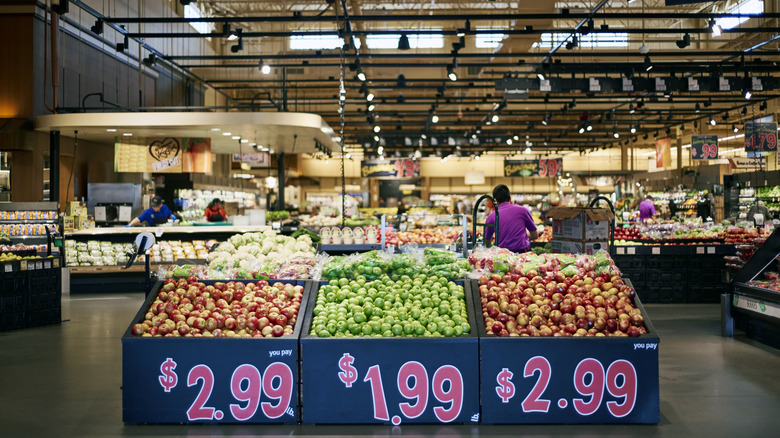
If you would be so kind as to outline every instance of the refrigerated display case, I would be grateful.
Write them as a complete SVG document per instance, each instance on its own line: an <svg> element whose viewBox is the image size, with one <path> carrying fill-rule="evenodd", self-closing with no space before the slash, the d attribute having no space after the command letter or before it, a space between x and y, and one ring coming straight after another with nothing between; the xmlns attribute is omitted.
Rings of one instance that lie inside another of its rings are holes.
<svg viewBox="0 0 780 438"><path fill-rule="evenodd" d="M780 230L775 230L752 255L744 266L733 278L731 291L724 303L724 325L729 333L733 334L732 327L743 331L751 338L780 349Z"/></svg>

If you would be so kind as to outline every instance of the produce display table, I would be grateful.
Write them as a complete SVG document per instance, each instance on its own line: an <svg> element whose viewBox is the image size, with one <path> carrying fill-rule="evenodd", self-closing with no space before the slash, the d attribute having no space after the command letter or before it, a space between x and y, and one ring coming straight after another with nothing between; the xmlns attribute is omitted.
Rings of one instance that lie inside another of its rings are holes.
<svg viewBox="0 0 780 438"><path fill-rule="evenodd" d="M482 411L482 422L488 424L545 423L659 423L660 417L658 351L659 339L639 299L635 297L634 304L641 310L648 333L637 337L583 338L523 338L501 337L486 334L484 325L479 325L480 347L480 371ZM475 311L482 313L479 302Z"/></svg>
<svg viewBox="0 0 780 438"><path fill-rule="evenodd" d="M629 277L644 303L715 303L720 301L720 295L724 292L721 274L725 267L724 255L731 255L735 253L735 245L683 245L635 246L615 247L613 257L614 261L625 277Z"/></svg>
<svg viewBox="0 0 780 438"><path fill-rule="evenodd" d="M402 423L478 423L480 419L479 390L479 350L476 328L480 324L475 315L470 288L467 281L466 298L471 333L457 337L441 338L384 338L368 337L320 338L310 334L311 322L310 316L316 301L318 291L313 291L310 297L301 339L302 422L306 424L387 424L398 425Z"/></svg>
<svg viewBox="0 0 780 438"><path fill-rule="evenodd" d="M256 423L295 424L300 421L298 364L299 360L298 340L304 318L298 317L292 335L270 338L237 338L233 339L181 337L171 338L158 337L150 338L135 336L131 333L133 325L143 320L149 306L157 298L163 282L158 282L145 302L122 337L123 421L129 424L154 423ZM294 285L305 285L301 309L305 306L311 282L284 281Z"/></svg>

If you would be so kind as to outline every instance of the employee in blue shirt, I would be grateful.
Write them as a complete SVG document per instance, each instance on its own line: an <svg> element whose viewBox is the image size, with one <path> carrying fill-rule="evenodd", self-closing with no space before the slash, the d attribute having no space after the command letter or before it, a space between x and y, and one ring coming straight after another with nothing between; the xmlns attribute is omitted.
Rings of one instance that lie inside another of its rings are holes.
<svg viewBox="0 0 780 438"><path fill-rule="evenodd" d="M155 196L152 200L152 206L131 221L128 225L130 227L139 225L148 226L155 226L167 223L169 219L181 220L181 216L176 213L172 213L170 209L165 205L163 203L163 199L159 196Z"/></svg>

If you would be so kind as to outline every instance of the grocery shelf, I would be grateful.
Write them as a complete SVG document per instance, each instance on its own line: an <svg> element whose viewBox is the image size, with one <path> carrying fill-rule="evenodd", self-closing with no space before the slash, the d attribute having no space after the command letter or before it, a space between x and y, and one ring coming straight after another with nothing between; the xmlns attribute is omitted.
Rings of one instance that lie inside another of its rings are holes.
<svg viewBox="0 0 780 438"><path fill-rule="evenodd" d="M168 233L193 234L226 233L235 233L261 232L272 229L268 226L237 226L179 226L157 227L125 227L85 229L75 231L65 232L63 237L85 237L119 235L133 235L145 232L149 232L155 234L159 233L163 234Z"/></svg>
<svg viewBox="0 0 780 438"><path fill-rule="evenodd" d="M142 262L141 264L134 264L125 270L123 266L118 265L100 266L70 266L69 269L71 274L100 274L123 273L139 273L145 271L145 266ZM151 263L151 270L154 271L163 268L169 268L176 265L174 264L159 264Z"/></svg>
<svg viewBox="0 0 780 438"><path fill-rule="evenodd" d="M0 220L0 224L57 224L58 220L54 219L49 220Z"/></svg>
<svg viewBox="0 0 780 438"><path fill-rule="evenodd" d="M342 244L335 244L321 245L320 248L322 252L326 252L330 254L338 253L342 253L365 252L373 250L381 250L382 248L381 243L376 243L374 244L352 244L348 245Z"/></svg>

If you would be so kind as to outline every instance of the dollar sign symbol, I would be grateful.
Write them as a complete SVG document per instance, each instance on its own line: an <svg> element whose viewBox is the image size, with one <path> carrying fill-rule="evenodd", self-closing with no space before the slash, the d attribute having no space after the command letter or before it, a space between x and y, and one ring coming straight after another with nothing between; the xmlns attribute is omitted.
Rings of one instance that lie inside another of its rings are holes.
<svg viewBox="0 0 780 438"><path fill-rule="evenodd" d="M161 365L160 369L162 373L159 377L159 381L165 392L170 392L177 384L178 379L177 374L173 371L177 365L171 358L167 358Z"/></svg>
<svg viewBox="0 0 780 438"><path fill-rule="evenodd" d="M339 367L342 371L338 373L339 379L344 383L347 388L350 388L354 382L358 379L358 374L356 368L352 366L354 359L349 353L345 353L339 361Z"/></svg>
<svg viewBox="0 0 780 438"><path fill-rule="evenodd" d="M497 376L498 387L497 385L496 390L498 395L501 399L503 403L508 403L511 398L515 395L515 385L511 381L512 376L513 378L513 373L506 368L503 368L501 372Z"/></svg>

